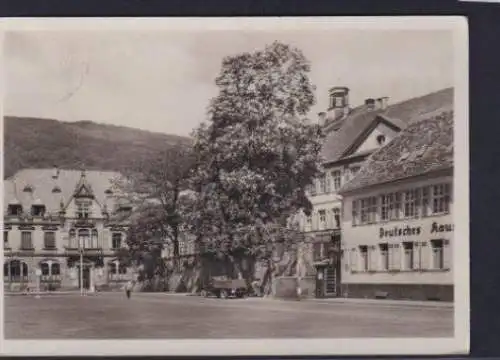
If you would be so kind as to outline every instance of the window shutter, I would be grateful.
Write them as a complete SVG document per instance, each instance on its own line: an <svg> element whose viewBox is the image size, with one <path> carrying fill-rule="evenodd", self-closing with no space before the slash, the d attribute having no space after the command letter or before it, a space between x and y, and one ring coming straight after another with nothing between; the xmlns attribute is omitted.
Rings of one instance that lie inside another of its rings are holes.
<svg viewBox="0 0 500 360"><path fill-rule="evenodd" d="M453 249L451 245L449 240L443 240L444 244L443 245L443 258L444 262L443 266L445 270L447 269L451 269L453 257Z"/></svg>
<svg viewBox="0 0 500 360"><path fill-rule="evenodd" d="M413 268L414 270L418 270L420 269L421 251L421 247L419 242L415 242L413 245Z"/></svg>
<svg viewBox="0 0 500 360"><path fill-rule="evenodd" d="M393 266L393 270L400 270L401 268L401 248L399 244L393 244L393 260L394 258Z"/></svg>
<svg viewBox="0 0 500 360"><path fill-rule="evenodd" d="M357 264L358 264L357 260L357 256L358 254L356 248L352 248L350 253L351 257L350 255L351 262L350 260L351 270L351 272L358 271L358 269Z"/></svg>
<svg viewBox="0 0 500 360"><path fill-rule="evenodd" d="M430 247L427 242L423 242L421 243L420 244L420 269L422 270L426 270L430 269L431 250Z"/></svg>
<svg viewBox="0 0 500 360"><path fill-rule="evenodd" d="M349 249L344 249L343 252L343 256L342 258L343 262L342 267L343 265L343 270L341 271L347 271L349 270L350 262L350 257L351 251L350 253Z"/></svg>

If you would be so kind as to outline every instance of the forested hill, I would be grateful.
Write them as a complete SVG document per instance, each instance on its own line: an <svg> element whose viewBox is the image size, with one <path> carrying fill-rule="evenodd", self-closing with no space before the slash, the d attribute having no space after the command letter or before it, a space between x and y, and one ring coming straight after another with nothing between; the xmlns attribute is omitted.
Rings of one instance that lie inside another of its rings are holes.
<svg viewBox="0 0 500 360"><path fill-rule="evenodd" d="M134 161L145 161L153 155L168 146L180 143L188 144L191 140L187 137L152 132L120 126L98 124L91 121L66 122L50 119L5 116L4 121L4 178L9 177L22 168L50 168L56 165L61 168L79 168L84 167L89 170L110 170L123 171Z"/></svg>

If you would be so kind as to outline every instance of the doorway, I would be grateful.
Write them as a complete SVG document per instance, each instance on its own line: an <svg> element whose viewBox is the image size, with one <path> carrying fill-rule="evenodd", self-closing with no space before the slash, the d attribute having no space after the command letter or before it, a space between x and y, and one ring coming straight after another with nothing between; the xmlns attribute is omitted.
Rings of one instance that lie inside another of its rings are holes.
<svg viewBox="0 0 500 360"><path fill-rule="evenodd" d="M80 278L80 266L78 266L78 287L81 288L82 286L82 279L83 281L83 288L86 289L90 289L90 267L84 265L83 268L82 276Z"/></svg>
<svg viewBox="0 0 500 360"><path fill-rule="evenodd" d="M339 275L336 266L322 266L317 268L316 287L316 297L320 298L329 297L335 297L338 295Z"/></svg>

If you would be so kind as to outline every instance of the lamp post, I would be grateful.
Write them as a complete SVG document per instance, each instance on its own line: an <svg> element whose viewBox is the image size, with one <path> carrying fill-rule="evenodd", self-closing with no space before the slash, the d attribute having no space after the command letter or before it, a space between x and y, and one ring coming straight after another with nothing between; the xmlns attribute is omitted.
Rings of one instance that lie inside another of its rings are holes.
<svg viewBox="0 0 500 360"><path fill-rule="evenodd" d="M82 238L79 238L79 244L80 262L80 269L79 273L80 281L80 291L82 297L84 295L83 276L83 249Z"/></svg>

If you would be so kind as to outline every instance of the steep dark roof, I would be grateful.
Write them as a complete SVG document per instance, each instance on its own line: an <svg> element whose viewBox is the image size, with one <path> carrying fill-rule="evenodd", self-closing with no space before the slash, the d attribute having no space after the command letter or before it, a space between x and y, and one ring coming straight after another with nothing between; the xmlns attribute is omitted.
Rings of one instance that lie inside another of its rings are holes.
<svg viewBox="0 0 500 360"><path fill-rule="evenodd" d="M344 193L379 184L407 178L426 174L431 172L453 168L453 113L452 106L448 106L415 120L404 130L385 146L375 152L354 178L340 189L339 193Z"/></svg>
<svg viewBox="0 0 500 360"><path fill-rule="evenodd" d="M445 89L388 106L385 110L369 110L366 105L360 106L354 109L342 122L341 128L327 135L321 154L325 162L334 162L342 159L346 151L366 129L378 116L402 129L406 127L412 120L419 116L426 114L453 103L453 88Z"/></svg>
<svg viewBox="0 0 500 360"><path fill-rule="evenodd" d="M57 179L53 178L54 169L24 169L19 171L13 176L4 181L4 207L13 202L18 202L22 205L24 209L29 209L37 200L46 206L47 212L57 214L60 208L60 202L66 204L73 195L75 191L75 187L82 182L82 172L78 170L72 170L60 169ZM92 187L96 199L100 205L105 204L107 198L105 191L113 186L113 181L121 177L121 173L108 171L85 171L85 184ZM34 191L30 193L22 192L23 188L28 185L33 185ZM56 186L62 191L54 193L53 190Z"/></svg>

